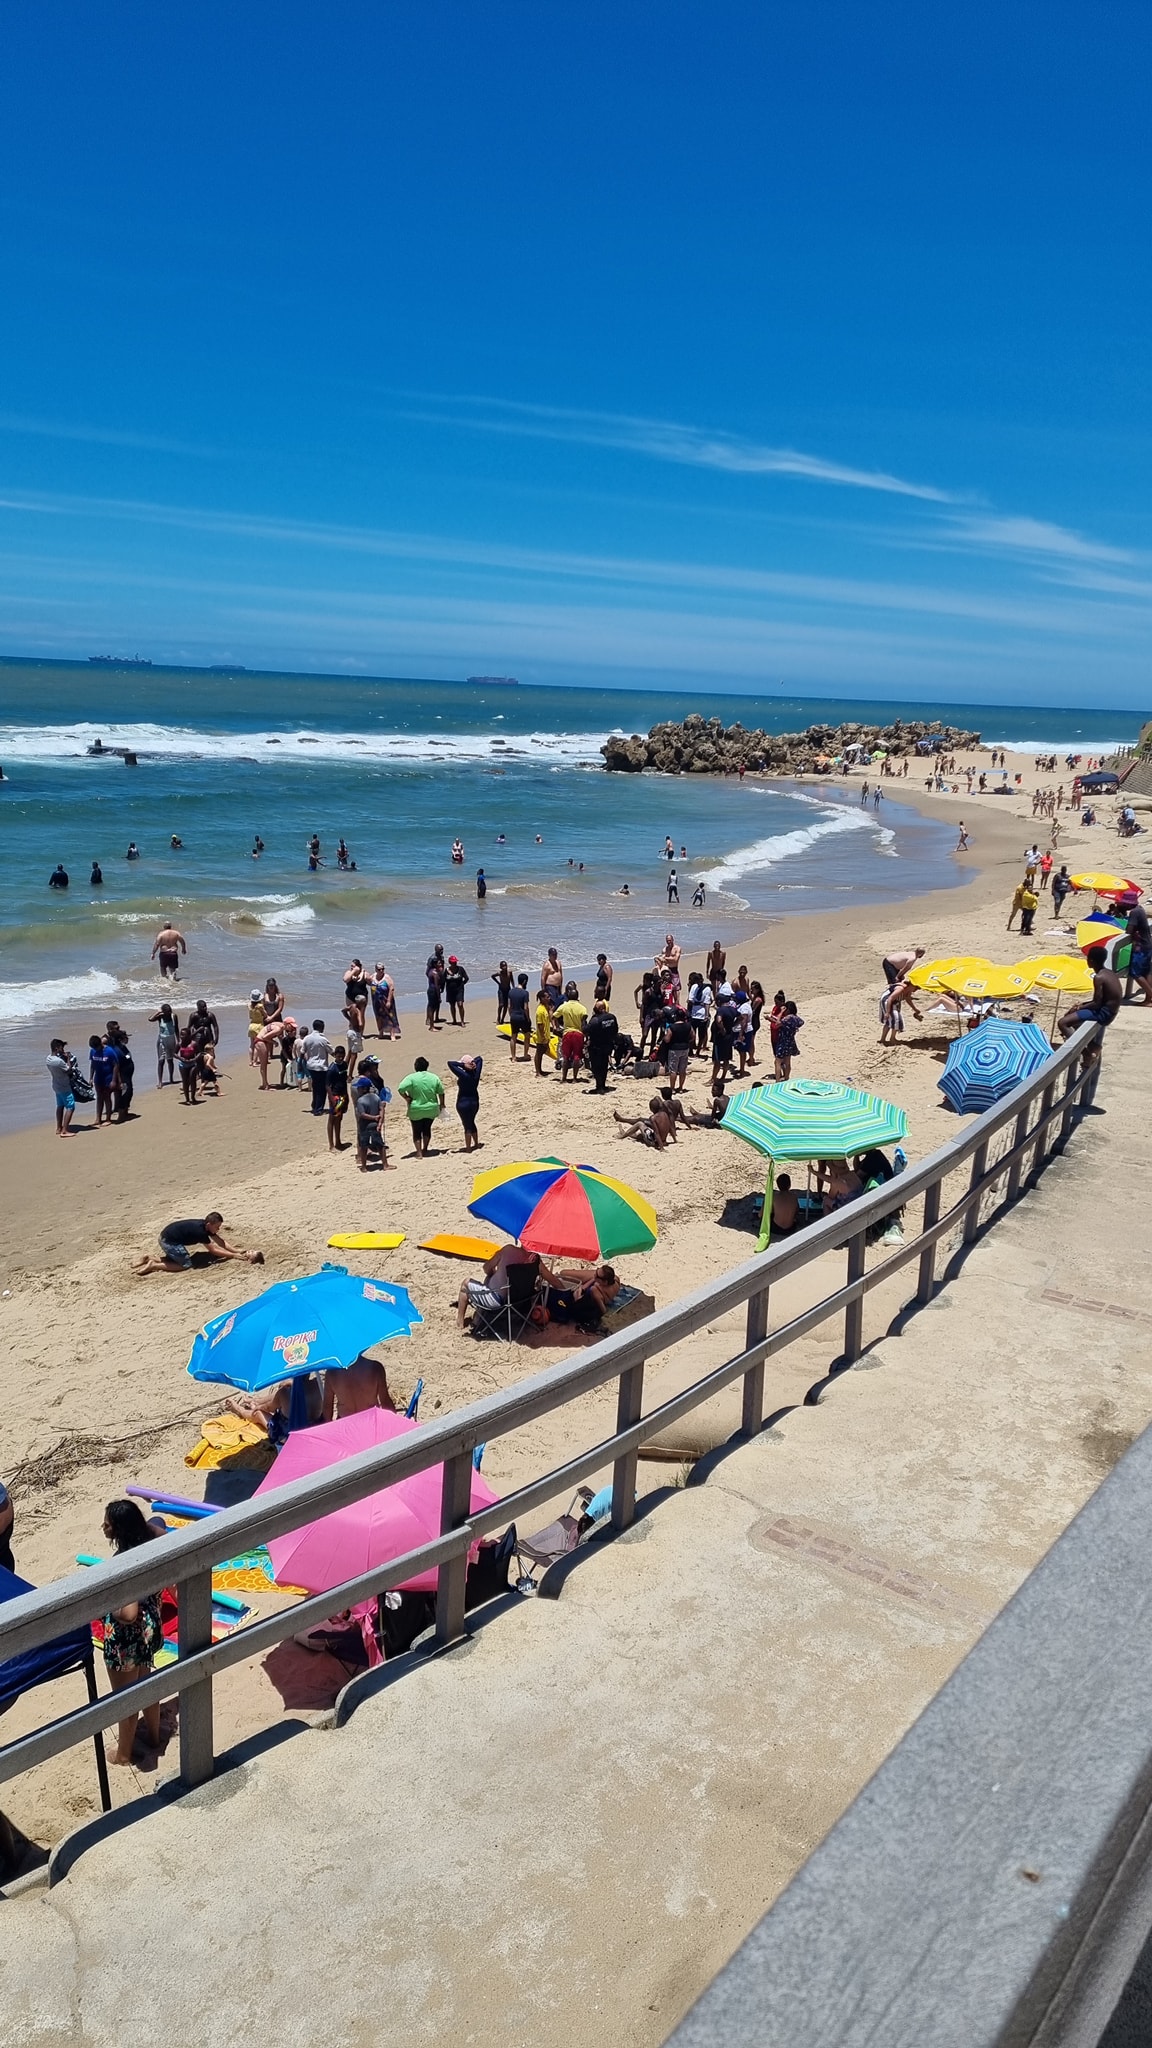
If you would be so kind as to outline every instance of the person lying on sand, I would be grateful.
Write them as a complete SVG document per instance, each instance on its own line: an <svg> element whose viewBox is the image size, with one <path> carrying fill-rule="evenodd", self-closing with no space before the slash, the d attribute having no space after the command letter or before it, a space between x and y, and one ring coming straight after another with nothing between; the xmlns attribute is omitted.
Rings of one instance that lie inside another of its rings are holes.
<svg viewBox="0 0 1152 2048"><path fill-rule="evenodd" d="M622 1127L618 1135L622 1138L633 1138L640 1142L662 1150L670 1143L676 1143L675 1121L661 1097L657 1095L650 1099L648 1117L638 1119L630 1118L617 1111L613 1113L614 1118Z"/></svg>
<svg viewBox="0 0 1152 2048"><path fill-rule="evenodd" d="M223 1220L219 1212L210 1212L202 1219L184 1219L168 1224L160 1233L159 1242L162 1256L149 1255L136 1262L133 1270L139 1278L155 1272L184 1272L191 1268L193 1251L202 1252L215 1259L242 1259L254 1265L263 1265L263 1251L228 1247L220 1233Z"/></svg>

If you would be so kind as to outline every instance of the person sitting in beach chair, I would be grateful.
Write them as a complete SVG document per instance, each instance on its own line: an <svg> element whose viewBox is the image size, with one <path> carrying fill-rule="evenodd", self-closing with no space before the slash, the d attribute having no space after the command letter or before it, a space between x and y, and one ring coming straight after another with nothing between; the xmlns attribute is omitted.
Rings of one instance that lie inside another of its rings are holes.
<svg viewBox="0 0 1152 2048"><path fill-rule="evenodd" d="M537 1255L517 1245L508 1245L485 1264L483 1281L465 1281L457 1298L457 1327L463 1331L470 1311L474 1336L495 1337L510 1342L521 1336L529 1323L543 1319L548 1286L556 1283L556 1277Z"/></svg>

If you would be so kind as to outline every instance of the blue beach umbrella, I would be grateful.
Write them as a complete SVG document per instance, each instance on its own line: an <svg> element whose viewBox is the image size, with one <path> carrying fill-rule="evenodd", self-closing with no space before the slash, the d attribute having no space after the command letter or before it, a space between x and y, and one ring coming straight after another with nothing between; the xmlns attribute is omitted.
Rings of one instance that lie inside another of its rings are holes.
<svg viewBox="0 0 1152 2048"><path fill-rule="evenodd" d="M938 1085L951 1105L960 1115L980 1112L990 1108L1035 1071L1051 1056L1052 1049L1044 1032L1034 1022L987 1020L973 1032L964 1035L950 1044L946 1065Z"/></svg>
<svg viewBox="0 0 1152 2048"><path fill-rule="evenodd" d="M407 1335L423 1318L404 1287L350 1274L344 1266L328 1265L310 1276L275 1284L253 1299L207 1323L194 1341L187 1372L195 1379L253 1392L328 1368L347 1366L363 1350L398 1335Z"/></svg>

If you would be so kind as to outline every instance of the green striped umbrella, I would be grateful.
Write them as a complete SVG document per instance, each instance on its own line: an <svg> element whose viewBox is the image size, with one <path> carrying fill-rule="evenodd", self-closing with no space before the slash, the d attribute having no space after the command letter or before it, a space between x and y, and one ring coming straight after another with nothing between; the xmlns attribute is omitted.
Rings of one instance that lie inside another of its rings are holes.
<svg viewBox="0 0 1152 2048"><path fill-rule="evenodd" d="M876 1146L898 1142L907 1132L906 1112L870 1094L844 1084L808 1079L797 1079L749 1089L731 1097L724 1119L724 1130L732 1130L772 1160L797 1161L844 1158Z"/></svg>

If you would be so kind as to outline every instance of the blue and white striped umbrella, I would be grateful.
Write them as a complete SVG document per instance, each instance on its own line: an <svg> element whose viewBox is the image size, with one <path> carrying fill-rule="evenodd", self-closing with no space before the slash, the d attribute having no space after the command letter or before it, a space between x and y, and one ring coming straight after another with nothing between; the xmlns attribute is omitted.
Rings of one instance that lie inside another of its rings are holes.
<svg viewBox="0 0 1152 2048"><path fill-rule="evenodd" d="M1033 1022L988 1020L950 1044L945 1070L938 1084L954 1110L961 1114L979 1113L993 1106L1052 1057L1052 1049L1043 1030Z"/></svg>

